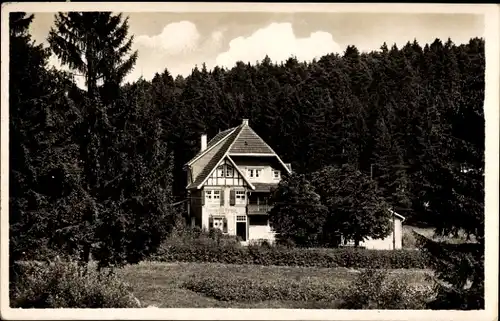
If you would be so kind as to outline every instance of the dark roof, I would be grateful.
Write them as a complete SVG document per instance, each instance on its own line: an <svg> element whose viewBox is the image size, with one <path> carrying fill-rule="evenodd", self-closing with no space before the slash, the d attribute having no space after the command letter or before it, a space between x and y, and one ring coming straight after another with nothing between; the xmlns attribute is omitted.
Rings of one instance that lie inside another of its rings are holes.
<svg viewBox="0 0 500 321"><path fill-rule="evenodd" d="M188 163L200 156L204 151L206 151L216 144L227 135L237 127L233 127L233 128L228 129L220 132L213 137L208 143L206 149L203 151L198 152Z"/></svg>
<svg viewBox="0 0 500 321"><path fill-rule="evenodd" d="M274 152L249 126L245 126L240 130L240 134L232 146L229 152L230 154L235 153L244 153L267 154L274 154Z"/></svg>
<svg viewBox="0 0 500 321"><path fill-rule="evenodd" d="M239 126L234 127L219 133L208 143L205 151L219 142L223 144L214 156L210 160L197 176L194 182L188 185L187 189L195 188L203 182L226 154L230 155L233 154L273 154L280 159L271 148L249 127L247 122L245 122ZM200 152L190 161L187 163L189 164L205 152Z"/></svg>
<svg viewBox="0 0 500 321"><path fill-rule="evenodd" d="M240 130L243 125L240 125L236 130L226 137L224 142L222 142L223 146L214 156L203 169L197 177L195 181L188 186L188 188L192 188L196 187L204 181L206 177L208 177L213 169L219 162L226 153L228 149L234 140L237 136Z"/></svg>

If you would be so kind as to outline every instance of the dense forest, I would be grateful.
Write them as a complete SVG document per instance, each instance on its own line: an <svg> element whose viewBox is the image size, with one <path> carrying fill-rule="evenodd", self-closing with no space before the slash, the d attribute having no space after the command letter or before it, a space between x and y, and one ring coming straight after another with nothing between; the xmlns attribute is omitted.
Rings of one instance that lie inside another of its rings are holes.
<svg viewBox="0 0 500 321"><path fill-rule="evenodd" d="M91 252L106 264L124 261L135 262L154 250L169 229L183 219L186 181L183 165L199 151L201 133L211 138L220 131L240 124L243 118L248 118L251 126L298 173L308 176L330 166L348 165L364 173L376 182L385 200L413 224L428 224L445 233L464 230L482 240L484 229L484 40L476 37L465 44L455 45L451 39L424 44L412 40L402 47L383 45L375 52L361 52L351 45L341 54L330 54L308 63L293 58L277 63L266 57L254 64L239 62L231 69L194 66L190 75L173 77L168 70L159 70L151 81L142 79L125 84L123 80L141 53L132 52L132 38L127 35L128 21L120 15L101 13L96 15L72 13L57 15L48 39L49 47L34 43L27 30L34 16L16 13L10 16L10 211L12 260L46 248L63 248L70 253L81 253L86 260ZM73 72L63 72L47 66L51 51ZM85 75L87 90L80 89L74 83L72 73Z"/></svg>

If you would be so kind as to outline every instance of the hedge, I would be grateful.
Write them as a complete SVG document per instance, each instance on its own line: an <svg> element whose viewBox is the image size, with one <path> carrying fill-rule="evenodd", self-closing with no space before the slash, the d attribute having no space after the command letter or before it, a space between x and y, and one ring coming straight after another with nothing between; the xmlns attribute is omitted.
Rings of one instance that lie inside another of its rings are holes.
<svg viewBox="0 0 500 321"><path fill-rule="evenodd" d="M223 301L257 302L273 300L286 301L317 301L328 302L339 301L342 297L346 296L347 286L341 287L328 284L308 283L291 280L268 280L264 281L247 278L240 278L228 276L223 278L219 276L212 276L203 278L194 278L182 284L186 289Z"/></svg>
<svg viewBox="0 0 500 321"><path fill-rule="evenodd" d="M408 269L413 268L420 269L429 267L428 257L423 252L412 250L373 250L348 248L330 249L315 249L251 246L245 247L239 246L190 243L178 244L165 244L153 258L153 260L169 262L203 262L233 264L252 264L261 265L317 267L333 268L337 267L356 268L399 269Z"/></svg>

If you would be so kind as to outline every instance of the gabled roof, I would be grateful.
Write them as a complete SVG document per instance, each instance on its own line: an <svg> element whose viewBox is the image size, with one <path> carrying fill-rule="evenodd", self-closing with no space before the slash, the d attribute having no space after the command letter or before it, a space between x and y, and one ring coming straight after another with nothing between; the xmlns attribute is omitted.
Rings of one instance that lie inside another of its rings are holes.
<svg viewBox="0 0 500 321"><path fill-rule="evenodd" d="M248 126L243 126L241 129L237 139L231 147L229 151L230 154L245 154L249 153L254 154L274 154L274 151L260 137Z"/></svg>
<svg viewBox="0 0 500 321"><path fill-rule="evenodd" d="M205 150L199 153L185 165L191 166L197 160L205 154L216 145L223 144L217 152L204 167L192 183L187 186L188 189L194 188L199 189L204 183L223 159L232 155L246 156L269 156L276 157L286 171L291 172L290 167L286 165L272 149L269 145L264 142L248 125L248 121L245 119L241 125L221 132L211 139ZM253 190L253 185L247 181L247 182Z"/></svg>
<svg viewBox="0 0 500 321"><path fill-rule="evenodd" d="M209 151L220 142L233 131L238 127L234 127L220 132L209 141L206 148L202 151L201 151L197 154L187 163L184 165L189 165L191 164Z"/></svg>

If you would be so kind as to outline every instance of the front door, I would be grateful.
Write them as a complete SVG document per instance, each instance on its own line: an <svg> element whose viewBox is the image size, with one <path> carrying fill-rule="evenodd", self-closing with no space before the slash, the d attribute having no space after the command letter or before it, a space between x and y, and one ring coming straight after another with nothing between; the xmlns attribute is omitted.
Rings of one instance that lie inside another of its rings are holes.
<svg viewBox="0 0 500 321"><path fill-rule="evenodd" d="M237 216L236 221L236 235L242 238L243 242L247 240L247 220L246 216L242 216L244 215L240 216Z"/></svg>

